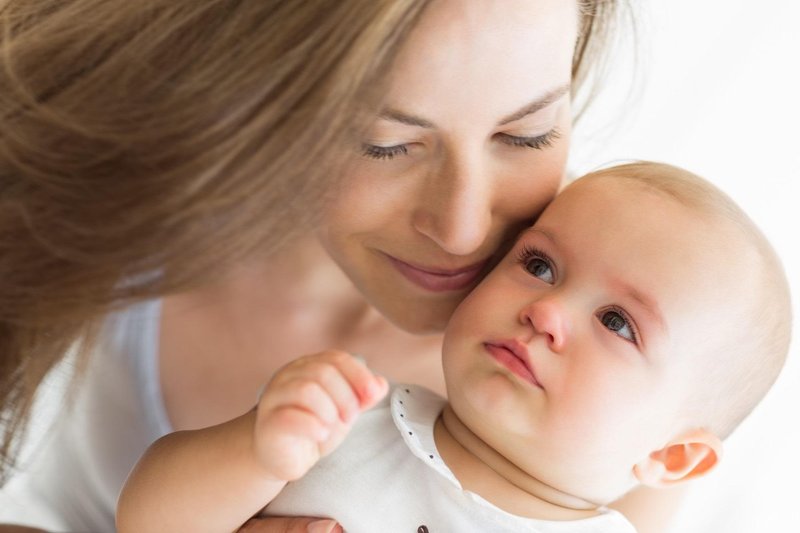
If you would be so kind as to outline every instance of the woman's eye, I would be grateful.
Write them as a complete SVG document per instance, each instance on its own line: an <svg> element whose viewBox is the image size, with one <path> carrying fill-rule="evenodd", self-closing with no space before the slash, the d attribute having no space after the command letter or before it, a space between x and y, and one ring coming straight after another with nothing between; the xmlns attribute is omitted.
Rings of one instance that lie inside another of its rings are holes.
<svg viewBox="0 0 800 533"><path fill-rule="evenodd" d="M631 342L636 343L637 339L634 329L629 321L621 312L611 309L600 313L598 317L603 326L617 335Z"/></svg>
<svg viewBox="0 0 800 533"><path fill-rule="evenodd" d="M526 247L522 249L517 260L529 274L549 284L553 284L555 280L555 275L551 260L542 252L536 249Z"/></svg>
<svg viewBox="0 0 800 533"><path fill-rule="evenodd" d="M556 128L554 128L543 135L530 137L528 136L516 136L504 133L497 134L500 141L506 144L517 147L531 148L540 150L544 148L552 146L554 141L560 137L560 131Z"/></svg>
<svg viewBox="0 0 800 533"><path fill-rule="evenodd" d="M404 144L386 147L364 143L362 146L362 154L367 157L379 160L392 159L396 156L405 155L408 153L408 147Z"/></svg>

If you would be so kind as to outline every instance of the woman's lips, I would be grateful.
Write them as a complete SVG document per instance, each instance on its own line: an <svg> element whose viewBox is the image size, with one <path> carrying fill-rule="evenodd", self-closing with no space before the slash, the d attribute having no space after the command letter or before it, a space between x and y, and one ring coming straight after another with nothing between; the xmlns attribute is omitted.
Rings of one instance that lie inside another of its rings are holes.
<svg viewBox="0 0 800 533"><path fill-rule="evenodd" d="M488 260L458 269L443 269L415 266L388 255L387 256L390 262L404 277L416 285L429 291L436 292L458 291L468 288L478 279Z"/></svg>
<svg viewBox="0 0 800 533"><path fill-rule="evenodd" d="M543 389L532 369L525 354L520 353L520 347L507 344L508 343L484 343L485 348L493 358L516 375L525 381L539 388Z"/></svg>

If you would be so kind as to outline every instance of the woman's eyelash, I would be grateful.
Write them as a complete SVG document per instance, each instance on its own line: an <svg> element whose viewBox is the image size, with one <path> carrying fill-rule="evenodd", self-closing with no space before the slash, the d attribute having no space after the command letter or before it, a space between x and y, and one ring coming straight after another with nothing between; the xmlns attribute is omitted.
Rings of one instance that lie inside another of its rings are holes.
<svg viewBox="0 0 800 533"><path fill-rule="evenodd" d="M374 159L392 159L396 156L408 154L408 148L404 144L386 147L368 144L362 144L362 152L364 156Z"/></svg>
<svg viewBox="0 0 800 533"><path fill-rule="evenodd" d="M498 134L500 140L506 144L513 146L537 149L542 149L546 147L551 147L556 139L560 138L561 134L557 128L554 128L543 135L532 137L516 136L503 133Z"/></svg>
<svg viewBox="0 0 800 533"><path fill-rule="evenodd" d="M531 137L518 136L502 133L498 134L499 138L502 142L511 146L529 148L540 150L547 147L551 147L556 139L560 138L561 134L557 127L542 135ZM368 144L362 144L362 154L366 157L379 160L392 159L397 156L408 154L408 147L404 144L386 147Z"/></svg>

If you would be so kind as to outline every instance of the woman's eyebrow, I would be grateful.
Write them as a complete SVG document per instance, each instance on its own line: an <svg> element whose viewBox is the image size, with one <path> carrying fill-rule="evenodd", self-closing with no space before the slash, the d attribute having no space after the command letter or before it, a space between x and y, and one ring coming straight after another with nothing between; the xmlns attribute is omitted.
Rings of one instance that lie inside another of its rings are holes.
<svg viewBox="0 0 800 533"><path fill-rule="evenodd" d="M526 105L519 110L509 115L501 120L497 125L503 125L520 119L526 116L534 113L551 104L560 98L570 90L570 84L568 83L546 93L541 97ZM407 125L431 129L435 129L435 124L429 120L397 110L389 108L382 111L378 116L383 119L401 123Z"/></svg>
<svg viewBox="0 0 800 533"><path fill-rule="evenodd" d="M391 109L386 109L379 114L379 118L397 122L408 125L421 127L429 129L435 128L435 125L431 122L425 119L404 113L403 112Z"/></svg>
<svg viewBox="0 0 800 533"><path fill-rule="evenodd" d="M500 126L513 122L538 111L548 106L560 98L570 90L571 85L568 83L546 93L532 102L526 105L517 111L503 118L498 124Z"/></svg>

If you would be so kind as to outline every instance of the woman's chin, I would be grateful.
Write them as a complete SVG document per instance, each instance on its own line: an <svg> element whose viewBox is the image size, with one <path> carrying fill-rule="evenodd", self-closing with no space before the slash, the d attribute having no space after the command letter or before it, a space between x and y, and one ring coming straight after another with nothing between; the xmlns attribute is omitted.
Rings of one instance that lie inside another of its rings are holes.
<svg viewBox="0 0 800 533"><path fill-rule="evenodd" d="M409 333L417 335L425 335L442 334L454 310L460 302L461 298L432 302L428 301L422 302L381 302L374 305L393 325Z"/></svg>

